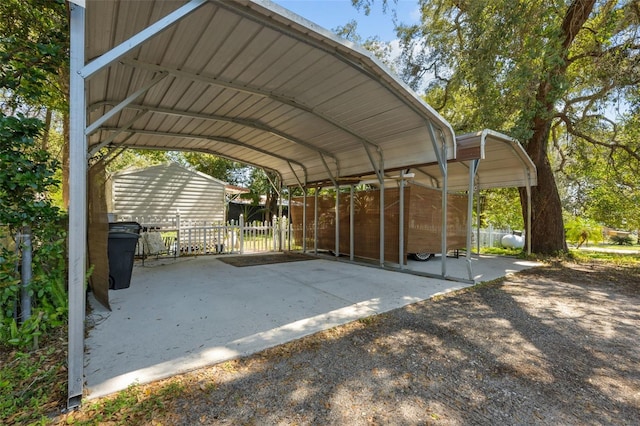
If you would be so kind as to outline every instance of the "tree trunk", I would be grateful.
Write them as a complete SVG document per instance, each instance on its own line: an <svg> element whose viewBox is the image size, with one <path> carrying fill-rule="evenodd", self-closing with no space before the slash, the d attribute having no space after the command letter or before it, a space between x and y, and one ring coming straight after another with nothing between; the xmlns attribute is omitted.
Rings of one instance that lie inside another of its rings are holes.
<svg viewBox="0 0 640 426"><path fill-rule="evenodd" d="M526 150L537 168L537 186L532 187L531 196L532 209L531 234L526 236L531 239L531 246L532 252L543 254L553 254L567 250L562 213L562 207L553 172L548 157L548 143L552 121L554 117L555 105L559 97L558 93L552 94L554 90L553 83L561 81L567 72L569 49L575 38L587 20L595 4L595 0L574 0L568 8L563 20L562 27L560 60L548 72L545 79L539 83L535 101L539 106L533 122L533 134L531 138L526 144ZM520 196L525 222L527 221L527 202L525 189L520 188Z"/></svg>
<svg viewBox="0 0 640 426"><path fill-rule="evenodd" d="M544 135L534 135L527 145L527 151L537 168L537 185L531 188L532 213L531 218L531 235L527 235L526 238L531 238L531 252L542 254L553 254L567 250L562 213L562 207L553 172L546 153L546 145L548 138L548 129ZM519 188L520 197L525 225L527 221L527 200L525 188Z"/></svg>
<svg viewBox="0 0 640 426"><path fill-rule="evenodd" d="M48 146L51 128L52 115L52 111L51 108L47 108L46 111L45 115L45 119L43 131L41 149L47 151L48 150Z"/></svg>

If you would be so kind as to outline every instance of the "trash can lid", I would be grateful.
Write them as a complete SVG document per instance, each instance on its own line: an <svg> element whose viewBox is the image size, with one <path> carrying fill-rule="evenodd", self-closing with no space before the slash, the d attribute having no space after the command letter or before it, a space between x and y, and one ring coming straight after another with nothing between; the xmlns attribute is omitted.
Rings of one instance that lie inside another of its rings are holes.
<svg viewBox="0 0 640 426"><path fill-rule="evenodd" d="M113 231L126 232L132 233L139 234L142 227L139 223L135 222L110 222L109 225L109 232Z"/></svg>
<svg viewBox="0 0 640 426"><path fill-rule="evenodd" d="M121 231L117 230L119 231L109 231L108 236L109 239L139 239L140 235L131 232Z"/></svg>

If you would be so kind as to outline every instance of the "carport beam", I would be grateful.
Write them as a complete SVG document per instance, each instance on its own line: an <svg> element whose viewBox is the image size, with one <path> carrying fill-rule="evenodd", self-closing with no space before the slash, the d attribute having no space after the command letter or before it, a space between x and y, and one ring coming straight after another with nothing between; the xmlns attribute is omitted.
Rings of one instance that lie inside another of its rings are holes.
<svg viewBox="0 0 640 426"><path fill-rule="evenodd" d="M120 44L85 66L84 64L78 71L84 79L89 78L94 74L101 70L163 31L200 7L208 2L208 0L191 0L189 3L185 4L174 11Z"/></svg>

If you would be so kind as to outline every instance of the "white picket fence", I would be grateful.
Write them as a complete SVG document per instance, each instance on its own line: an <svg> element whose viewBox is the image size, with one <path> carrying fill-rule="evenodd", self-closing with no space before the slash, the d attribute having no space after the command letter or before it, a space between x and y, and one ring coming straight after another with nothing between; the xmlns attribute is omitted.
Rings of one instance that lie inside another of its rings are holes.
<svg viewBox="0 0 640 426"><path fill-rule="evenodd" d="M510 235L514 233L524 236L524 232L518 231L513 231L509 228L505 229L494 229L490 224L488 228L481 228L479 233L479 237L480 247L501 247L501 242L502 238L506 235ZM473 244L477 248L478 236L477 228L473 228Z"/></svg>
<svg viewBox="0 0 640 426"><path fill-rule="evenodd" d="M155 255L171 255L175 256L186 255L221 254L241 254L280 251L290 249L290 223L286 217L279 219L274 216L271 223L257 221L245 223L242 214L238 222L231 221L226 224L214 224L203 221L186 220L177 215L170 217L119 217L119 221L133 221L139 223L142 227L142 236L138 245L137 254L142 256Z"/></svg>
<svg viewBox="0 0 640 426"><path fill-rule="evenodd" d="M261 222L257 221L245 223L242 216L238 222L232 221L226 224L215 224L181 218L180 215L166 217L120 217L118 221L136 221L143 227L143 235L138 246L137 254L142 255L158 255L162 254L175 256L186 255L219 254L238 254L268 252L291 250L292 246L292 227L287 218L278 219L274 216L272 222ZM520 234L520 231L513 231L508 229L493 228L490 224L489 228L481 228L479 234L474 227L472 236L473 248L478 247L478 237L480 247L500 247L502 237L513 233Z"/></svg>

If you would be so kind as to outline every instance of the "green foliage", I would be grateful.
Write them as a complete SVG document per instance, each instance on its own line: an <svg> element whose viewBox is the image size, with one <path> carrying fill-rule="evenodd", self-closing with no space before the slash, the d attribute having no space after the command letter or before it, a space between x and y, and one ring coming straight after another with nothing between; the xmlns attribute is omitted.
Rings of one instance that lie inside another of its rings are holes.
<svg viewBox="0 0 640 426"><path fill-rule="evenodd" d="M247 184L246 179L248 172L248 168L240 163L212 155L192 152L183 154L184 159L194 168L198 171L231 184L238 185L243 185Z"/></svg>
<svg viewBox="0 0 640 426"><path fill-rule="evenodd" d="M56 161L51 160L48 153L38 147L35 140L42 128L42 121L21 116L13 117L0 114L0 223L8 225L13 232L24 226L47 226L52 219L59 215L57 209L49 204L43 193L58 183L54 177L55 170L58 165Z"/></svg>
<svg viewBox="0 0 640 426"><path fill-rule="evenodd" d="M570 207L572 214L585 214L588 205L593 211L590 216L602 220L619 205L631 188L640 188L636 175L626 172L640 166L638 137L623 137L620 117L607 117L611 105L628 102L635 114L637 129L640 43L640 17L635 0L543 2L502 0L457 1L451 0L419 0L420 23L396 26L401 48L400 75L414 89L425 92L425 100L434 107L461 133L490 128L509 134L524 144L538 169L538 185L532 189L533 229L538 231L533 239L533 249L548 252L563 249L561 208L552 171L548 164L549 154L555 154L556 165L560 170L577 154L593 162L607 163L622 180L612 178L595 180L608 191L616 181L624 183L607 202L582 204L583 212ZM567 174L570 186L564 190L564 199L572 201L571 196L577 195L584 200L602 199L604 194L577 192L581 175ZM353 4L366 12L376 3L393 8L392 0L352 0ZM585 175L590 175L588 161L580 165ZM599 155L589 156L590 147L595 147ZM556 136L562 134L572 135L562 140ZM622 222L622 214L613 220Z"/></svg>
<svg viewBox="0 0 640 426"><path fill-rule="evenodd" d="M500 189L486 190L481 192L481 214L482 226L486 226L490 223L497 228L524 229L524 224L521 206L518 192L516 188L502 188Z"/></svg>
<svg viewBox="0 0 640 426"><path fill-rule="evenodd" d="M10 117L0 114L0 224L4 243L0 248L0 322L0 345L24 346L37 343L41 335L52 328L58 327L65 323L67 308L65 272L65 243L64 218L60 210L53 206L47 195L48 189L56 185L55 170L57 163L49 158L48 153L38 148L35 140L43 124L38 120L21 117ZM32 241L32 279L28 288L31 299L31 317L25 321L20 321L20 300L21 292L19 268L21 244L8 244L15 235L30 229Z"/></svg>
<svg viewBox="0 0 640 426"><path fill-rule="evenodd" d="M628 235L615 235L610 237L610 239L613 244L620 245L631 245L634 243L633 242L632 238Z"/></svg>
<svg viewBox="0 0 640 426"><path fill-rule="evenodd" d="M511 256L523 258L526 257L525 252L521 249L510 248L496 247L481 247L481 254L487 254L505 256Z"/></svg>
<svg viewBox="0 0 640 426"><path fill-rule="evenodd" d="M66 390L66 382L60 378L64 373L64 359L61 355L62 350L51 344L45 351L31 353L15 352L9 355L5 361L0 367L0 424L50 424L48 416L57 409L56 402Z"/></svg>
<svg viewBox="0 0 640 426"><path fill-rule="evenodd" d="M568 240L576 245L576 248L580 248L583 244L591 242L598 242L603 240L602 233L602 227L594 221L578 217L572 217L565 221L566 230L565 234Z"/></svg>
<svg viewBox="0 0 640 426"><path fill-rule="evenodd" d="M23 104L34 106L44 105L60 111L65 110L68 79L68 28L65 0L3 0L0 4L0 79L0 86L6 102L3 106L12 111L23 108Z"/></svg>
<svg viewBox="0 0 640 426"><path fill-rule="evenodd" d="M176 381L172 381L154 390L136 385L129 386L126 390L119 392L112 397L106 398L82 408L80 413L70 415L66 420L67 424L87 426L93 425L112 424L116 425L145 424L150 423L153 419L161 416L169 410L170 406L168 402L180 396L185 390L183 385Z"/></svg>
<svg viewBox="0 0 640 426"><path fill-rule="evenodd" d="M580 250L572 250L571 255L574 261L584 263L597 261L598 262L605 262L609 264L618 266L640 268L640 255L638 254L620 253L612 250L608 251L582 249Z"/></svg>

